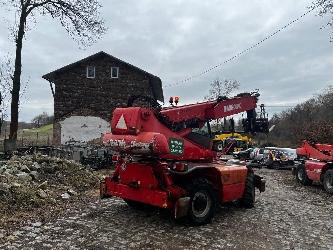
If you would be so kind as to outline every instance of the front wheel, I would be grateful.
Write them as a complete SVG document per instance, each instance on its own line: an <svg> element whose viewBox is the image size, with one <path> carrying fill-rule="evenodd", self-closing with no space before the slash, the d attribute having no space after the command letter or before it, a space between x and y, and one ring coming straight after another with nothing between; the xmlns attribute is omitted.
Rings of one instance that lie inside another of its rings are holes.
<svg viewBox="0 0 333 250"><path fill-rule="evenodd" d="M333 194L333 169L329 169L329 171L328 169L324 175L323 182L324 189L325 189L327 193L332 194Z"/></svg>
<svg viewBox="0 0 333 250"><path fill-rule="evenodd" d="M281 163L277 161L274 161L271 166L272 166L272 169L277 170L281 168Z"/></svg>
<svg viewBox="0 0 333 250"><path fill-rule="evenodd" d="M309 179L306 173L305 166L303 164L299 164L301 165L297 166L296 171L296 180L300 183L307 186L307 185L311 185L312 184L312 180Z"/></svg>
<svg viewBox="0 0 333 250"><path fill-rule="evenodd" d="M241 198L240 203L243 207L247 208L251 208L254 207L255 199L255 193L254 174L253 172L249 172L247 178L246 177L245 190L242 199Z"/></svg>
<svg viewBox="0 0 333 250"><path fill-rule="evenodd" d="M217 204L217 198L215 193L211 185L205 180L200 179L195 181L190 185L188 189L190 196L190 206L188 216L191 222L197 225L203 225L211 222L216 210Z"/></svg>

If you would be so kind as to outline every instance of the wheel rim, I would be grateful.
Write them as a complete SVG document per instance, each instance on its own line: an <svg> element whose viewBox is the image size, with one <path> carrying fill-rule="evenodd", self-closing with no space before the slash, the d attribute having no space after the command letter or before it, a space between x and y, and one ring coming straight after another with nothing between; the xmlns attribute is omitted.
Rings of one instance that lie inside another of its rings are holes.
<svg viewBox="0 0 333 250"><path fill-rule="evenodd" d="M194 216L199 217L205 217L209 212L212 202L211 198L206 193L202 192L196 192L192 200L192 211Z"/></svg>
<svg viewBox="0 0 333 250"><path fill-rule="evenodd" d="M333 189L333 175L329 176L328 179L327 177L325 181L326 183L325 182L327 189Z"/></svg>
<svg viewBox="0 0 333 250"><path fill-rule="evenodd" d="M223 150L223 145L222 144L218 144L217 147L218 150L221 151Z"/></svg>
<svg viewBox="0 0 333 250"><path fill-rule="evenodd" d="M305 180L304 179L304 169L302 168L298 170L297 175L298 179L301 181Z"/></svg>

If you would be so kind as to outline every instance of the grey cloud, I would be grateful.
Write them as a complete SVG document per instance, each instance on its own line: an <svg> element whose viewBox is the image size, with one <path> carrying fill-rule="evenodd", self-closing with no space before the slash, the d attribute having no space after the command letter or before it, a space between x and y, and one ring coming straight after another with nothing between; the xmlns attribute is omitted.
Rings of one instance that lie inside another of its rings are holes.
<svg viewBox="0 0 333 250"><path fill-rule="evenodd" d="M130 0L117 1L103 0L103 12L109 31L101 40L86 50L81 50L58 23L47 17L37 17L37 26L28 33L23 52L24 58L23 67L24 79L30 78L30 87L26 95L27 102L22 103L21 120L28 120L42 111L52 112L53 102L48 83L41 78L42 75L62 66L101 50L105 51L161 77L164 84L174 83L223 61L256 42L306 11L306 7L311 4L311 0L292 1L284 0L223 1L219 0L202 1L188 0L157 1L147 0L136 1ZM330 30L319 30L326 20L311 14L258 48L217 70L211 72L184 85L165 89L165 96L180 95L183 103L200 101L208 92L209 83L216 78L232 78L241 81L242 90L250 91L259 88L262 94L262 101L268 104L295 104L305 99L331 83L332 75L332 46L329 42ZM0 26L0 57L7 51L13 51L13 42L8 40L7 24L3 22ZM8 13L0 10L0 15ZM269 112L275 112L280 110L273 109Z"/></svg>

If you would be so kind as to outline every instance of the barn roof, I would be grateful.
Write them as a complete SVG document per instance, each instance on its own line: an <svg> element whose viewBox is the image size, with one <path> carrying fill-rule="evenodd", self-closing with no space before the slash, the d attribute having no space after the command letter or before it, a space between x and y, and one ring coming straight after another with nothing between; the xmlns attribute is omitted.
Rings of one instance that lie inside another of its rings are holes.
<svg viewBox="0 0 333 250"><path fill-rule="evenodd" d="M137 67L124 61L109 54L103 51L101 51L97 53L92 55L73 63L67 65L42 76L42 78L47 80L51 82L54 82L58 75L66 72L70 70L80 64L89 61L98 59L104 57L108 57L111 59L119 62L126 65L136 71L148 76L150 80L151 87L155 98L160 101L164 102L163 92L162 87L162 82L160 78Z"/></svg>

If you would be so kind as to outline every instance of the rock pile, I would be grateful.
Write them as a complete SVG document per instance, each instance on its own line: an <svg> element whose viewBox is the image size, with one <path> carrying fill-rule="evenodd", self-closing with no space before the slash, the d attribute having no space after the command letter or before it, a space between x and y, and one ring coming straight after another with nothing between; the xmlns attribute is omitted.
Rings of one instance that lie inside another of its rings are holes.
<svg viewBox="0 0 333 250"><path fill-rule="evenodd" d="M38 154L39 155L13 156L8 162L0 162L0 213L8 214L18 210L28 210L48 204L52 203L56 204L60 200L66 200L70 199L74 196L78 196L83 192L96 188L98 184L98 179L95 174L83 166L73 161L45 156Z"/></svg>

